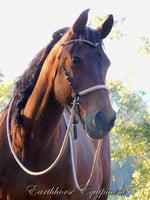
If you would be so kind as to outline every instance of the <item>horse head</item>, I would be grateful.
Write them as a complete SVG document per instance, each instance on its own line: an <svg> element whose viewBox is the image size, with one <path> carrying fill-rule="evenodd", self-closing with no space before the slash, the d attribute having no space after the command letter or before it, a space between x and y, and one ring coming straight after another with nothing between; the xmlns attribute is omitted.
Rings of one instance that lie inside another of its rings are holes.
<svg viewBox="0 0 150 200"><path fill-rule="evenodd" d="M86 26L88 18L88 14L89 10L85 10L78 18L70 29L68 29L61 39L58 44L60 48L58 54L59 59L57 72L54 83L54 91L56 99L62 104L70 107L76 92L76 94L88 88L99 85L105 85L106 75L110 62L108 58L103 49L103 45L102 40L107 37L113 25L113 17L111 14L104 23L96 29L94 30ZM79 97L79 105L82 117L85 123L85 127L88 135L89 136L94 139L99 139L103 138L107 134L108 134L114 125L115 117L115 113L111 105L109 95L109 91L104 88L97 90ZM66 76L70 78L66 79Z"/></svg>

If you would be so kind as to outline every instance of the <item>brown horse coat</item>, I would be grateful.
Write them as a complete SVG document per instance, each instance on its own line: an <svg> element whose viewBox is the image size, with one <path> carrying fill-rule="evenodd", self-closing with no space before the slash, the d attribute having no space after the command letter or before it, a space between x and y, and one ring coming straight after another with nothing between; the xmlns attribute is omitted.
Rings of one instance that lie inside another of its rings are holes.
<svg viewBox="0 0 150 200"><path fill-rule="evenodd" d="M69 85L66 80L58 59L59 50L63 40L64 33L68 33L67 41L76 38L83 38L92 42L103 39L107 36L111 29L113 22L111 15L97 31L85 27L88 15L88 10L85 10L79 17L71 29L65 28L60 30L53 35L53 39L49 45L40 52L22 76L17 82L14 94L14 102L11 110L10 127L10 131L13 148L21 161L28 169L35 171L43 170L53 163L60 150L66 130L66 125L63 116L64 109L66 106L70 107L74 95ZM110 146L108 130L112 129L105 123L114 120L114 112L111 107L108 92L102 90L87 95L80 99L80 107L82 116L88 125L93 122L93 116L96 124L98 119L102 121L102 127L94 128L93 124L89 126L89 131L91 135L96 128L94 137L100 137L99 132L105 135L102 146L94 177L89 187L81 193L77 191L73 179L70 152L70 147L68 142L65 152L57 166L53 170L42 176L32 176L25 173L18 165L13 157L8 144L6 129L6 123L9 104L3 112L0 119L0 200L28 200L32 199L41 200L65 200L69 199L73 200L102 199L107 199L110 183L111 170L110 157ZM65 63L66 69L76 90L82 90L97 84L104 84L107 68L110 63L101 46L92 50L90 46L82 44L70 44L63 49L61 60ZM74 153L77 176L80 186L84 187L90 175L93 161L97 144L97 141L92 140L87 136L80 123L78 124L78 138L74 143ZM77 55L82 57L77 61L83 61L82 67L74 61ZM97 117L96 113L104 115L105 120ZM72 56L72 61L69 60Z"/></svg>

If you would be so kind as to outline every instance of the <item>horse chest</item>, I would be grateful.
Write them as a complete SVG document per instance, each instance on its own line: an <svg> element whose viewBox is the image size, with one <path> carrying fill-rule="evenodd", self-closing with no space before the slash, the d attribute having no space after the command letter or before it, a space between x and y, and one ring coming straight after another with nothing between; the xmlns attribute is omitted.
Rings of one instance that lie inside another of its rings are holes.
<svg viewBox="0 0 150 200"><path fill-rule="evenodd" d="M55 169L49 173L45 175L39 176L30 176L23 172L15 162L16 161L11 161L11 163L7 163L7 166L5 171L0 179L0 183L3 183L0 186L0 200L28 200L32 199L43 200L56 200L67 200L71 199L72 200L79 199L86 200L88 195L89 191L85 194L87 195L82 194L75 189L72 173L71 164L69 160L66 164L62 159ZM79 160L78 167L79 171L78 174L79 174L78 178L81 185L85 184L90 172L89 168L83 168L82 163L86 160L86 155L83 156L81 152L78 156ZM97 170L92 184L94 189L98 190L96 186L101 184L99 170ZM89 162L87 160L87 165Z"/></svg>
<svg viewBox="0 0 150 200"><path fill-rule="evenodd" d="M40 176L32 176L28 175L20 169L18 165L13 161L11 159L11 162L3 163L3 166L5 166L5 170L0 174L0 199L20 200L20 199L24 200L25 199L35 199L35 195L37 200L38 199L55 199L56 195L58 197L57 198L62 196L65 199L67 195L67 199L69 199L73 192L74 187L71 175L72 175L71 170L69 162L68 163L68 164L62 160L55 168L55 169L48 173L44 175ZM10 198L5 198L8 196Z"/></svg>
<svg viewBox="0 0 150 200"><path fill-rule="evenodd" d="M0 184L0 199L4 200L7 199L13 200L40 199L55 199L56 196L66 196L70 196L72 192L72 188L71 184L67 183L64 186L65 174L61 174L57 171L51 174L49 174L39 177L35 177L24 174L22 171L18 170L12 170L8 169L6 174L2 175L4 176L0 178L1 183ZM70 178L66 173L66 177L69 181Z"/></svg>

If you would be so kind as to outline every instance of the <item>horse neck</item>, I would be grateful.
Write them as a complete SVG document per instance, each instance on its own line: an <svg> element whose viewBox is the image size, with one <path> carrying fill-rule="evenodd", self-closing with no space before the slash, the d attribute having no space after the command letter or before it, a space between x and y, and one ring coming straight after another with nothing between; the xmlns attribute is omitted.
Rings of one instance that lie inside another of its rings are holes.
<svg viewBox="0 0 150 200"><path fill-rule="evenodd" d="M35 87L31 95L28 100L23 112L23 125L21 129L21 134L23 137L24 144L22 144L22 151L25 157L31 155L35 158L39 157L40 158L46 157L46 153L52 152L51 148L53 147L52 143L54 143L58 135L60 125L64 107L54 98L53 84L56 70L58 63L56 56L50 54L47 57L44 63L37 82Z"/></svg>

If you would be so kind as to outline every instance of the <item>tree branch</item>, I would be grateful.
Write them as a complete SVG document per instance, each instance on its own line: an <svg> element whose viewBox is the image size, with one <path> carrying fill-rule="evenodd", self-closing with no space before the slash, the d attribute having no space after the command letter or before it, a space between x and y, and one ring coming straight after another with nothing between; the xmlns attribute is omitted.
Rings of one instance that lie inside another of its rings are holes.
<svg viewBox="0 0 150 200"><path fill-rule="evenodd" d="M127 149L130 145L129 143L129 145L125 147L125 148L113 155L110 157L112 158L117 156Z"/></svg>
<svg viewBox="0 0 150 200"><path fill-rule="evenodd" d="M122 167L117 169L113 171L112 170L112 175L118 171L124 168L126 168L132 166L131 164L123 166Z"/></svg>

